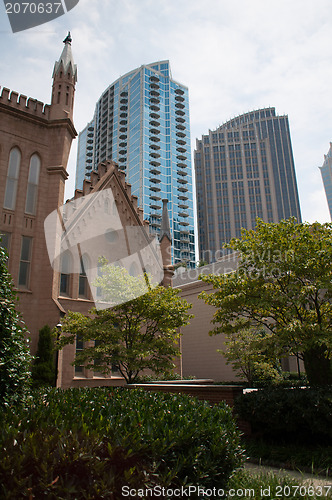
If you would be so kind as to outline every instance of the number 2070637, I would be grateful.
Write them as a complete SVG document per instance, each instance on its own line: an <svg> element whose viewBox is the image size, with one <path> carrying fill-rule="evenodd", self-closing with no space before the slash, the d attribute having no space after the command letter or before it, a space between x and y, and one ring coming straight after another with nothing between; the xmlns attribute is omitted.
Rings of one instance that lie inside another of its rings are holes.
<svg viewBox="0 0 332 500"><path fill-rule="evenodd" d="M57 14L62 7L62 2L55 3L47 2L48 3L38 2L39 3L33 2L24 2L20 3L16 2L7 2L5 5L7 14L42 14L46 13L47 14Z"/></svg>

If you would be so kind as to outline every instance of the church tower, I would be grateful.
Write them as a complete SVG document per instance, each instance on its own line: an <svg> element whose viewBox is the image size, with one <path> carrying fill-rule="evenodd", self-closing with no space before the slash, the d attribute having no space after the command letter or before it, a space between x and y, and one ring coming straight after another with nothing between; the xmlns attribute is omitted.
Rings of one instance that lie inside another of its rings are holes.
<svg viewBox="0 0 332 500"><path fill-rule="evenodd" d="M72 38L71 38L70 31L64 41L65 46L64 47L60 59L55 63L53 73L53 78L52 97L50 111L50 119L54 120L59 119L68 118L73 122L73 111L75 87L77 80L77 67L74 63L71 47Z"/></svg>
<svg viewBox="0 0 332 500"><path fill-rule="evenodd" d="M0 174L2 181L0 185L0 232L3 236L1 244L6 247L9 255L8 266L19 298L18 306L31 337L31 349L34 354L37 346L39 330L47 323L52 327L58 323L62 312L57 301L58 293L58 278L50 265L44 233L44 222L47 216L64 203L65 182L68 176L67 165L72 141L77 135L73 122L73 103L77 72L71 52L71 38L69 33L59 60L55 64L53 72L52 104L47 104L6 88L0 88Z"/></svg>

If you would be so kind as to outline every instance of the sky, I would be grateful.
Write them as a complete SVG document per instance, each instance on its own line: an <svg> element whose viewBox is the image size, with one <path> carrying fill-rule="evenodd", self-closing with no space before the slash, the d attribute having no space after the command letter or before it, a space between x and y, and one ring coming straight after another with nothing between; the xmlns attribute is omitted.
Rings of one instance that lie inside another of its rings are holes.
<svg viewBox="0 0 332 500"><path fill-rule="evenodd" d="M139 66L166 59L170 61L173 79L188 87L190 112L192 151L198 138L232 118L243 113L264 107L274 106L278 115L288 114L303 221L329 222L330 218L319 167L323 162L332 140L332 60L332 31L331 0L205 0L80 0L78 5L61 17L40 26L16 33L12 33L3 2L0 3L0 85L46 103L50 102L54 61L59 59L67 31L71 31L73 56L78 68L74 115L74 124L79 133L92 118L96 103L103 91L116 79ZM72 197L75 181L77 138L73 143L68 166L69 178L67 182L66 197Z"/></svg>

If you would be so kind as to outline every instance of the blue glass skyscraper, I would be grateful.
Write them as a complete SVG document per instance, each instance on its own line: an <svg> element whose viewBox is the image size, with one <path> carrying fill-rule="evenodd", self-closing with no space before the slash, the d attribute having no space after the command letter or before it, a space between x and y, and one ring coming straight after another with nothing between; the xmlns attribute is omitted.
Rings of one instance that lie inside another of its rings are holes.
<svg viewBox="0 0 332 500"><path fill-rule="evenodd" d="M195 263L193 196L188 93L188 88L172 79L169 61L162 61L142 66L121 77L109 86L97 102L93 119L80 134L77 161L76 188L81 189L83 181L100 162L110 159L118 163L120 168L126 172L127 182L131 184L133 194L137 196L139 205L144 211L144 218L149 220L151 233L159 233L162 210L162 200L167 198L172 237L173 264L184 262L192 268Z"/></svg>

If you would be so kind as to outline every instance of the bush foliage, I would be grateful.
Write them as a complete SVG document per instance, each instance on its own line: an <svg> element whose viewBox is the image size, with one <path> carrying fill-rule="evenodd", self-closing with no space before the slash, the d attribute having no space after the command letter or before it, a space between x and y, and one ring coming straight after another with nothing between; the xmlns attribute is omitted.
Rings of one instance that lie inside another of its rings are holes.
<svg viewBox="0 0 332 500"><path fill-rule="evenodd" d="M75 389L64 391L53 389L38 392L24 410L3 412L0 416L3 422L0 438L0 446L4 450L0 464L0 498L15 499L30 495L34 498L110 498L120 498L122 486L141 488L155 485L172 487L193 484L209 487L214 486L225 488L232 473L240 464L242 459L238 432L230 410L224 403L212 408L206 403L187 396L146 392L142 390L121 388L99 388L95 389Z"/></svg>
<svg viewBox="0 0 332 500"><path fill-rule="evenodd" d="M54 386L56 377L54 354L52 335L49 325L45 325L39 332L38 346L35 359L32 368L32 383L34 387L47 386Z"/></svg>
<svg viewBox="0 0 332 500"><path fill-rule="evenodd" d="M0 382L0 407L12 404L19 404L25 397L29 388L31 356L26 335L26 331L16 310L16 297L13 287L10 275L7 268L7 256L5 250L0 245Z"/></svg>
<svg viewBox="0 0 332 500"><path fill-rule="evenodd" d="M332 444L332 387L325 388L295 388L291 389L275 388L267 388L243 394L235 401L235 409L240 417L251 423L252 431L264 437L280 440L284 438L289 441L308 442L323 442L327 444Z"/></svg>

